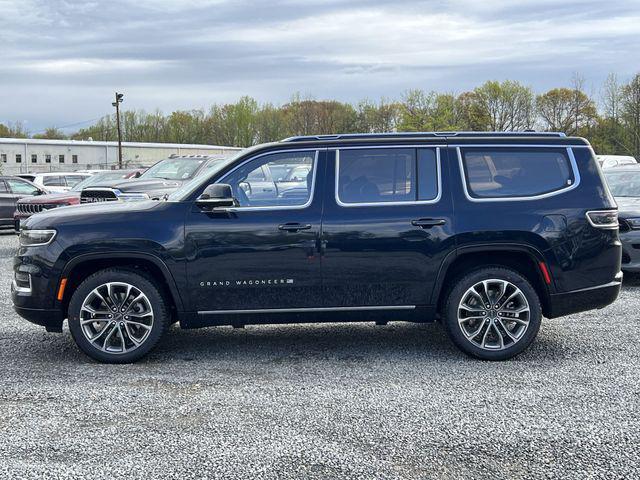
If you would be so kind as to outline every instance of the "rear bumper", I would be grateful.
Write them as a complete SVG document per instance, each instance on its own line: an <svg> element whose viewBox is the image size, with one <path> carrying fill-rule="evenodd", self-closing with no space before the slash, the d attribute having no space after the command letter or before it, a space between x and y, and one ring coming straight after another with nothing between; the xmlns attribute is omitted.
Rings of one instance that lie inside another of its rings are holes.
<svg viewBox="0 0 640 480"><path fill-rule="evenodd" d="M14 309L21 317L34 324L42 326L49 332L62 332L62 325L64 319L60 310L51 310L33 309L16 306L14 304Z"/></svg>
<svg viewBox="0 0 640 480"><path fill-rule="evenodd" d="M597 286L563 293L553 294L550 297L550 301L549 308L545 315L548 318L554 318L584 311L602 308L614 302L617 298L620 292L622 284L622 272L619 272L613 281L607 284Z"/></svg>

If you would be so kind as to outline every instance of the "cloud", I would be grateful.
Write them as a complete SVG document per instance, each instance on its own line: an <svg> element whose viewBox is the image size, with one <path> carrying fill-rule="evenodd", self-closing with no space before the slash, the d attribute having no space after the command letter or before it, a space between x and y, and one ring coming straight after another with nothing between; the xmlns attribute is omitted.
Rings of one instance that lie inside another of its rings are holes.
<svg viewBox="0 0 640 480"><path fill-rule="evenodd" d="M294 91L351 101L362 98L397 97L408 87L462 92L488 79L515 78L539 90L568 83L574 71L581 72L595 88L610 71L624 78L636 73L639 47L640 1L632 0L615 2L528 0L497 1L453 0L428 1L304 0L255 1L205 0L122 0L85 2L68 0L0 0L0 58L3 74L0 120L27 120L32 131L53 124L75 123L110 111L110 98L115 88L125 91L127 108L165 109L205 107L214 102L229 101L247 93L262 101L285 102Z"/></svg>

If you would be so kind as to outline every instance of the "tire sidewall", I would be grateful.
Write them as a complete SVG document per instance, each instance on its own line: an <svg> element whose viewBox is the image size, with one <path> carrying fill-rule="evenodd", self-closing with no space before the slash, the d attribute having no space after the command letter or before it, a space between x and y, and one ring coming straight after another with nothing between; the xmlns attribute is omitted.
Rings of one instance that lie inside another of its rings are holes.
<svg viewBox="0 0 640 480"><path fill-rule="evenodd" d="M474 357L486 360L504 360L512 358L524 351L533 341L537 335L541 324L542 312L539 298L534 288L523 276L512 270L501 267L485 267L469 274L459 279L451 290L448 296L445 309L445 326L452 341L464 352ZM530 315L529 326L523 337L515 344L505 349L496 351L486 350L471 343L464 335L459 325L457 315L458 306L465 292L472 286L479 282L491 278L506 280L519 288L525 296L530 308Z"/></svg>
<svg viewBox="0 0 640 480"><path fill-rule="evenodd" d="M131 363L146 355L149 351L155 347L165 331L167 322L167 314L164 300L157 287L148 279L144 276L132 271L126 270L109 269L95 273L82 282L73 294L68 308L68 324L72 337L80 349L93 359L106 363ZM152 329L142 345L131 351L123 354L111 354L98 349L86 339L80 325L80 312L83 302L93 289L108 282L124 282L133 285L146 295L151 304L154 316Z"/></svg>

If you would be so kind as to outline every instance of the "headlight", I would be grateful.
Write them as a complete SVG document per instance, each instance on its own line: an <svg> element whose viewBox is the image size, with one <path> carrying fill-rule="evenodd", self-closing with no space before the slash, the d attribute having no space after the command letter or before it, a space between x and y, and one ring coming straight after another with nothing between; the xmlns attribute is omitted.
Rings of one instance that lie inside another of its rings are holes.
<svg viewBox="0 0 640 480"><path fill-rule="evenodd" d="M627 222L631 229L640 229L640 218L636 217L638 218L625 218L626 222Z"/></svg>
<svg viewBox="0 0 640 480"><path fill-rule="evenodd" d="M41 246L49 244L54 238L56 234L56 230L31 230L23 229L20 231L19 242L21 246Z"/></svg>
<svg viewBox="0 0 640 480"><path fill-rule="evenodd" d="M149 200L149 196L147 194L143 193L116 193L118 200L123 201L140 201Z"/></svg>

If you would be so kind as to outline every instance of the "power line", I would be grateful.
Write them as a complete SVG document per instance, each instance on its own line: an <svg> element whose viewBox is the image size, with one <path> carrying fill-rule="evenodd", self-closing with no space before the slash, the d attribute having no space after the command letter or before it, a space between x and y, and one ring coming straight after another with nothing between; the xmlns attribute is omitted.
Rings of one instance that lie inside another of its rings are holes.
<svg viewBox="0 0 640 480"><path fill-rule="evenodd" d="M110 116L107 114L105 114L98 117L66 125L49 127L47 128L53 128L61 130L68 128L85 124L90 122L94 122L106 116ZM35 132L33 132L32 135L36 135L41 133L45 133L47 129L46 129Z"/></svg>

